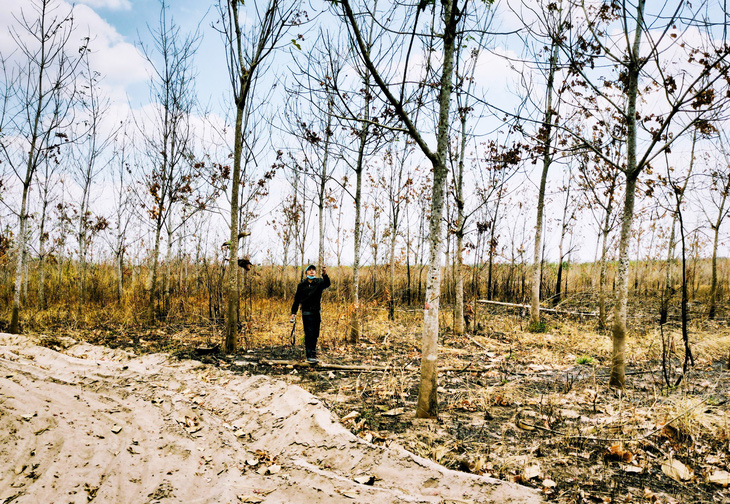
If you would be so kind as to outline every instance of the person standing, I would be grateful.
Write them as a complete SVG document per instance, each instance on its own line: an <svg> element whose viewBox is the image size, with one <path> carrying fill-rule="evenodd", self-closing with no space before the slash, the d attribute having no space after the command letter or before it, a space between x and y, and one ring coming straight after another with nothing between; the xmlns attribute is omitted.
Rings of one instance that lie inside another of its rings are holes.
<svg viewBox="0 0 730 504"><path fill-rule="evenodd" d="M322 278L317 278L316 266L310 264L305 271L306 277L298 286L295 295L291 310L291 317L290 322L294 322L299 306L301 306L303 328L305 336L305 340L306 358L309 363L316 364L318 361L316 348L320 330L321 318L321 300L322 292L331 285L325 266L322 270Z"/></svg>

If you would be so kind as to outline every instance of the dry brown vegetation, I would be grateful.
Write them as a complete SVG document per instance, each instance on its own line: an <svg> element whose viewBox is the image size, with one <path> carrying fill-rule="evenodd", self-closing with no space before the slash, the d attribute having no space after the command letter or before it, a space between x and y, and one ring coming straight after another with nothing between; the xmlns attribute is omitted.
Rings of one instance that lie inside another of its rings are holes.
<svg viewBox="0 0 730 504"><path fill-rule="evenodd" d="M397 444L451 468L518 482L541 489L547 499L559 502L729 502L730 438L730 373L727 362L730 344L726 305L712 322L703 317L703 271L696 268L690 337L696 363L676 387L666 387L665 375L675 382L684 357L676 309L662 330L658 326L659 299L654 288L664 276L648 262L635 267L639 280L630 309L632 316L627 390L619 394L607 388L611 349L610 334L597 331L595 319L547 316L538 331L530 331L525 310L476 303L471 331L462 338L453 338L448 304L441 314L439 416L437 422L414 419L420 359L421 312L416 305L401 305L393 322L387 319L386 301L377 278L364 276L363 340L355 346L346 343L351 308L346 299L348 274L333 268L333 287L326 296L320 347L324 364L316 368L299 365L303 352L299 329L296 347L290 346L289 297L297 272L274 267L254 269L242 287L241 353L226 356L218 352L223 326L216 312L215 268L200 269L185 282L177 284L165 309L153 323L143 319L145 297L140 274L131 277L125 300L114 300L113 278L105 282L101 268L87 306L81 311L70 296L57 295L47 310L25 309L23 322L27 332L43 335L42 343L52 348L63 335L138 352L168 351L182 358L196 358L234 371L269 374L302 386L318 396L354 433L376 444ZM591 265L573 266L568 294L560 307L592 311L596 295L589 292ZM505 287L511 273L505 266L497 284ZM662 364L663 348L669 357L666 368ZM519 302L519 295L505 299Z"/></svg>

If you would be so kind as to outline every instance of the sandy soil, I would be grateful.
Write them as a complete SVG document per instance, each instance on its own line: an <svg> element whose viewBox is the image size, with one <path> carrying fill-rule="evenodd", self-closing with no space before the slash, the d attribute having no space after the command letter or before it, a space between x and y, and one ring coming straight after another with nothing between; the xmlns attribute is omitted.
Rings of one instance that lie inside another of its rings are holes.
<svg viewBox="0 0 730 504"><path fill-rule="evenodd" d="M375 446L353 435L312 395L297 386L268 377L236 374L194 361L177 361L164 354L137 355L69 340L56 349L45 348L29 337L0 334L0 503L236 503L240 502L289 503L537 503L542 501L537 491L494 479L449 470L394 445L387 447Z"/></svg>

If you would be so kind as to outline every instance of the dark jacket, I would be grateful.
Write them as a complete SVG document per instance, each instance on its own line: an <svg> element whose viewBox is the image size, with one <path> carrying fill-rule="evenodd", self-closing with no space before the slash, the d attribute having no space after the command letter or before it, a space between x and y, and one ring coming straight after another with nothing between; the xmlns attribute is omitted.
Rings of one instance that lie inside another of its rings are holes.
<svg viewBox="0 0 730 504"><path fill-rule="evenodd" d="M314 278L311 283L306 279L299 283L291 310L291 314L296 314L300 304L303 314L310 314L319 313L321 308L321 297L323 290L330 286L330 280L327 274L323 274L322 278Z"/></svg>

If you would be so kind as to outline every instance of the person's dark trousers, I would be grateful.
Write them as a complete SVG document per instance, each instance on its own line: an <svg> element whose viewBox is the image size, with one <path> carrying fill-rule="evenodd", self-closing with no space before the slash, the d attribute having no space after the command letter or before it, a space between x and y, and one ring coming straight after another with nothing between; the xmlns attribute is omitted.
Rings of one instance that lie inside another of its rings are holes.
<svg viewBox="0 0 730 504"><path fill-rule="evenodd" d="M304 335L305 333L305 340L306 358L317 358L317 353L316 348L320 330L321 318L320 313L303 313L302 316Z"/></svg>

